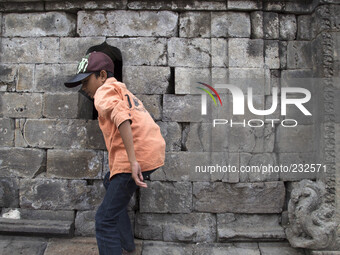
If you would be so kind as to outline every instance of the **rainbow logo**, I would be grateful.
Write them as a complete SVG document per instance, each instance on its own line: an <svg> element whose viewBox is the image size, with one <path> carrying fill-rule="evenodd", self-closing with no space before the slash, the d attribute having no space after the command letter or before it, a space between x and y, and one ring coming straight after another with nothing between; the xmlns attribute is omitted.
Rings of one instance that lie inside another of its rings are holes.
<svg viewBox="0 0 340 255"><path fill-rule="evenodd" d="M214 92L216 96L217 96L222 107L222 102L220 97L216 90L211 86L207 84L200 82L196 82L198 83L205 86ZM217 105L217 103L214 97L209 90L199 87L197 87L197 88L202 90L206 92L213 100L215 104L216 107Z"/></svg>

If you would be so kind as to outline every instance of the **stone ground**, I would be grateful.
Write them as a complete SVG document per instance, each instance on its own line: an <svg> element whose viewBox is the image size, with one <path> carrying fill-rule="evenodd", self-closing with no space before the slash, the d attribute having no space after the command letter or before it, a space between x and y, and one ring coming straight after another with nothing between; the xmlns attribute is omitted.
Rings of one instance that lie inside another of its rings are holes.
<svg viewBox="0 0 340 255"><path fill-rule="evenodd" d="M240 254L249 255L298 255L307 254L303 250L291 248L288 242L280 242L226 243L198 243L194 244L184 243L165 242L155 241L143 241L139 239L135 239L137 250L136 255L183 254L190 254L198 255L202 254L225 255L236 255ZM20 236L0 235L0 255L52 255L61 254L66 255L70 254L75 255L99 255L95 237L52 238L25 236Z"/></svg>

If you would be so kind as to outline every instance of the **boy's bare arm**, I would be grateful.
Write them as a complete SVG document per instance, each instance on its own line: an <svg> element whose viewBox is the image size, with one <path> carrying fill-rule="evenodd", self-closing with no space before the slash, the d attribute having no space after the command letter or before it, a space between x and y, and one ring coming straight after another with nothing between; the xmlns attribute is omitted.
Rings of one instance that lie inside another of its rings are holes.
<svg viewBox="0 0 340 255"><path fill-rule="evenodd" d="M123 141L125 148L127 152L128 158L130 162L132 171L132 177L135 181L137 185L143 187L147 188L147 184L145 182L141 182L143 181L143 175L142 175L140 166L136 159L133 142L133 138L131 129L130 120L126 120L120 124L118 128L119 131Z"/></svg>

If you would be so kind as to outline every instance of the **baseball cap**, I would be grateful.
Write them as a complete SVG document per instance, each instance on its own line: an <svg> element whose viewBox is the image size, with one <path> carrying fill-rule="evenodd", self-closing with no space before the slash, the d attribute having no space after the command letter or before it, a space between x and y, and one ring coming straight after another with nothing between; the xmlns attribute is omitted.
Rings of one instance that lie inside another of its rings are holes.
<svg viewBox="0 0 340 255"><path fill-rule="evenodd" d="M89 76L94 72L103 70L108 71L114 73L114 65L112 60L109 56L104 53L100 52L94 51L81 58L83 59L79 62L76 75L71 79L63 84L69 88L75 87L81 84L81 81Z"/></svg>

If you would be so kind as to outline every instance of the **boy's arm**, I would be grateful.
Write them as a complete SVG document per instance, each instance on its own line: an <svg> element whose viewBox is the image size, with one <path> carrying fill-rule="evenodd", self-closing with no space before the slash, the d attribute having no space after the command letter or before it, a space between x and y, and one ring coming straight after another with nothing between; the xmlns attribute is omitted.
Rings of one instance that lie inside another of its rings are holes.
<svg viewBox="0 0 340 255"><path fill-rule="evenodd" d="M126 120L120 124L118 128L119 131L123 141L130 163L132 171L132 177L135 181L135 183L139 186L147 188L147 184L145 182L141 182L143 181L143 175L142 175L140 166L136 159L135 154L133 142L133 138L131 129L130 120Z"/></svg>

